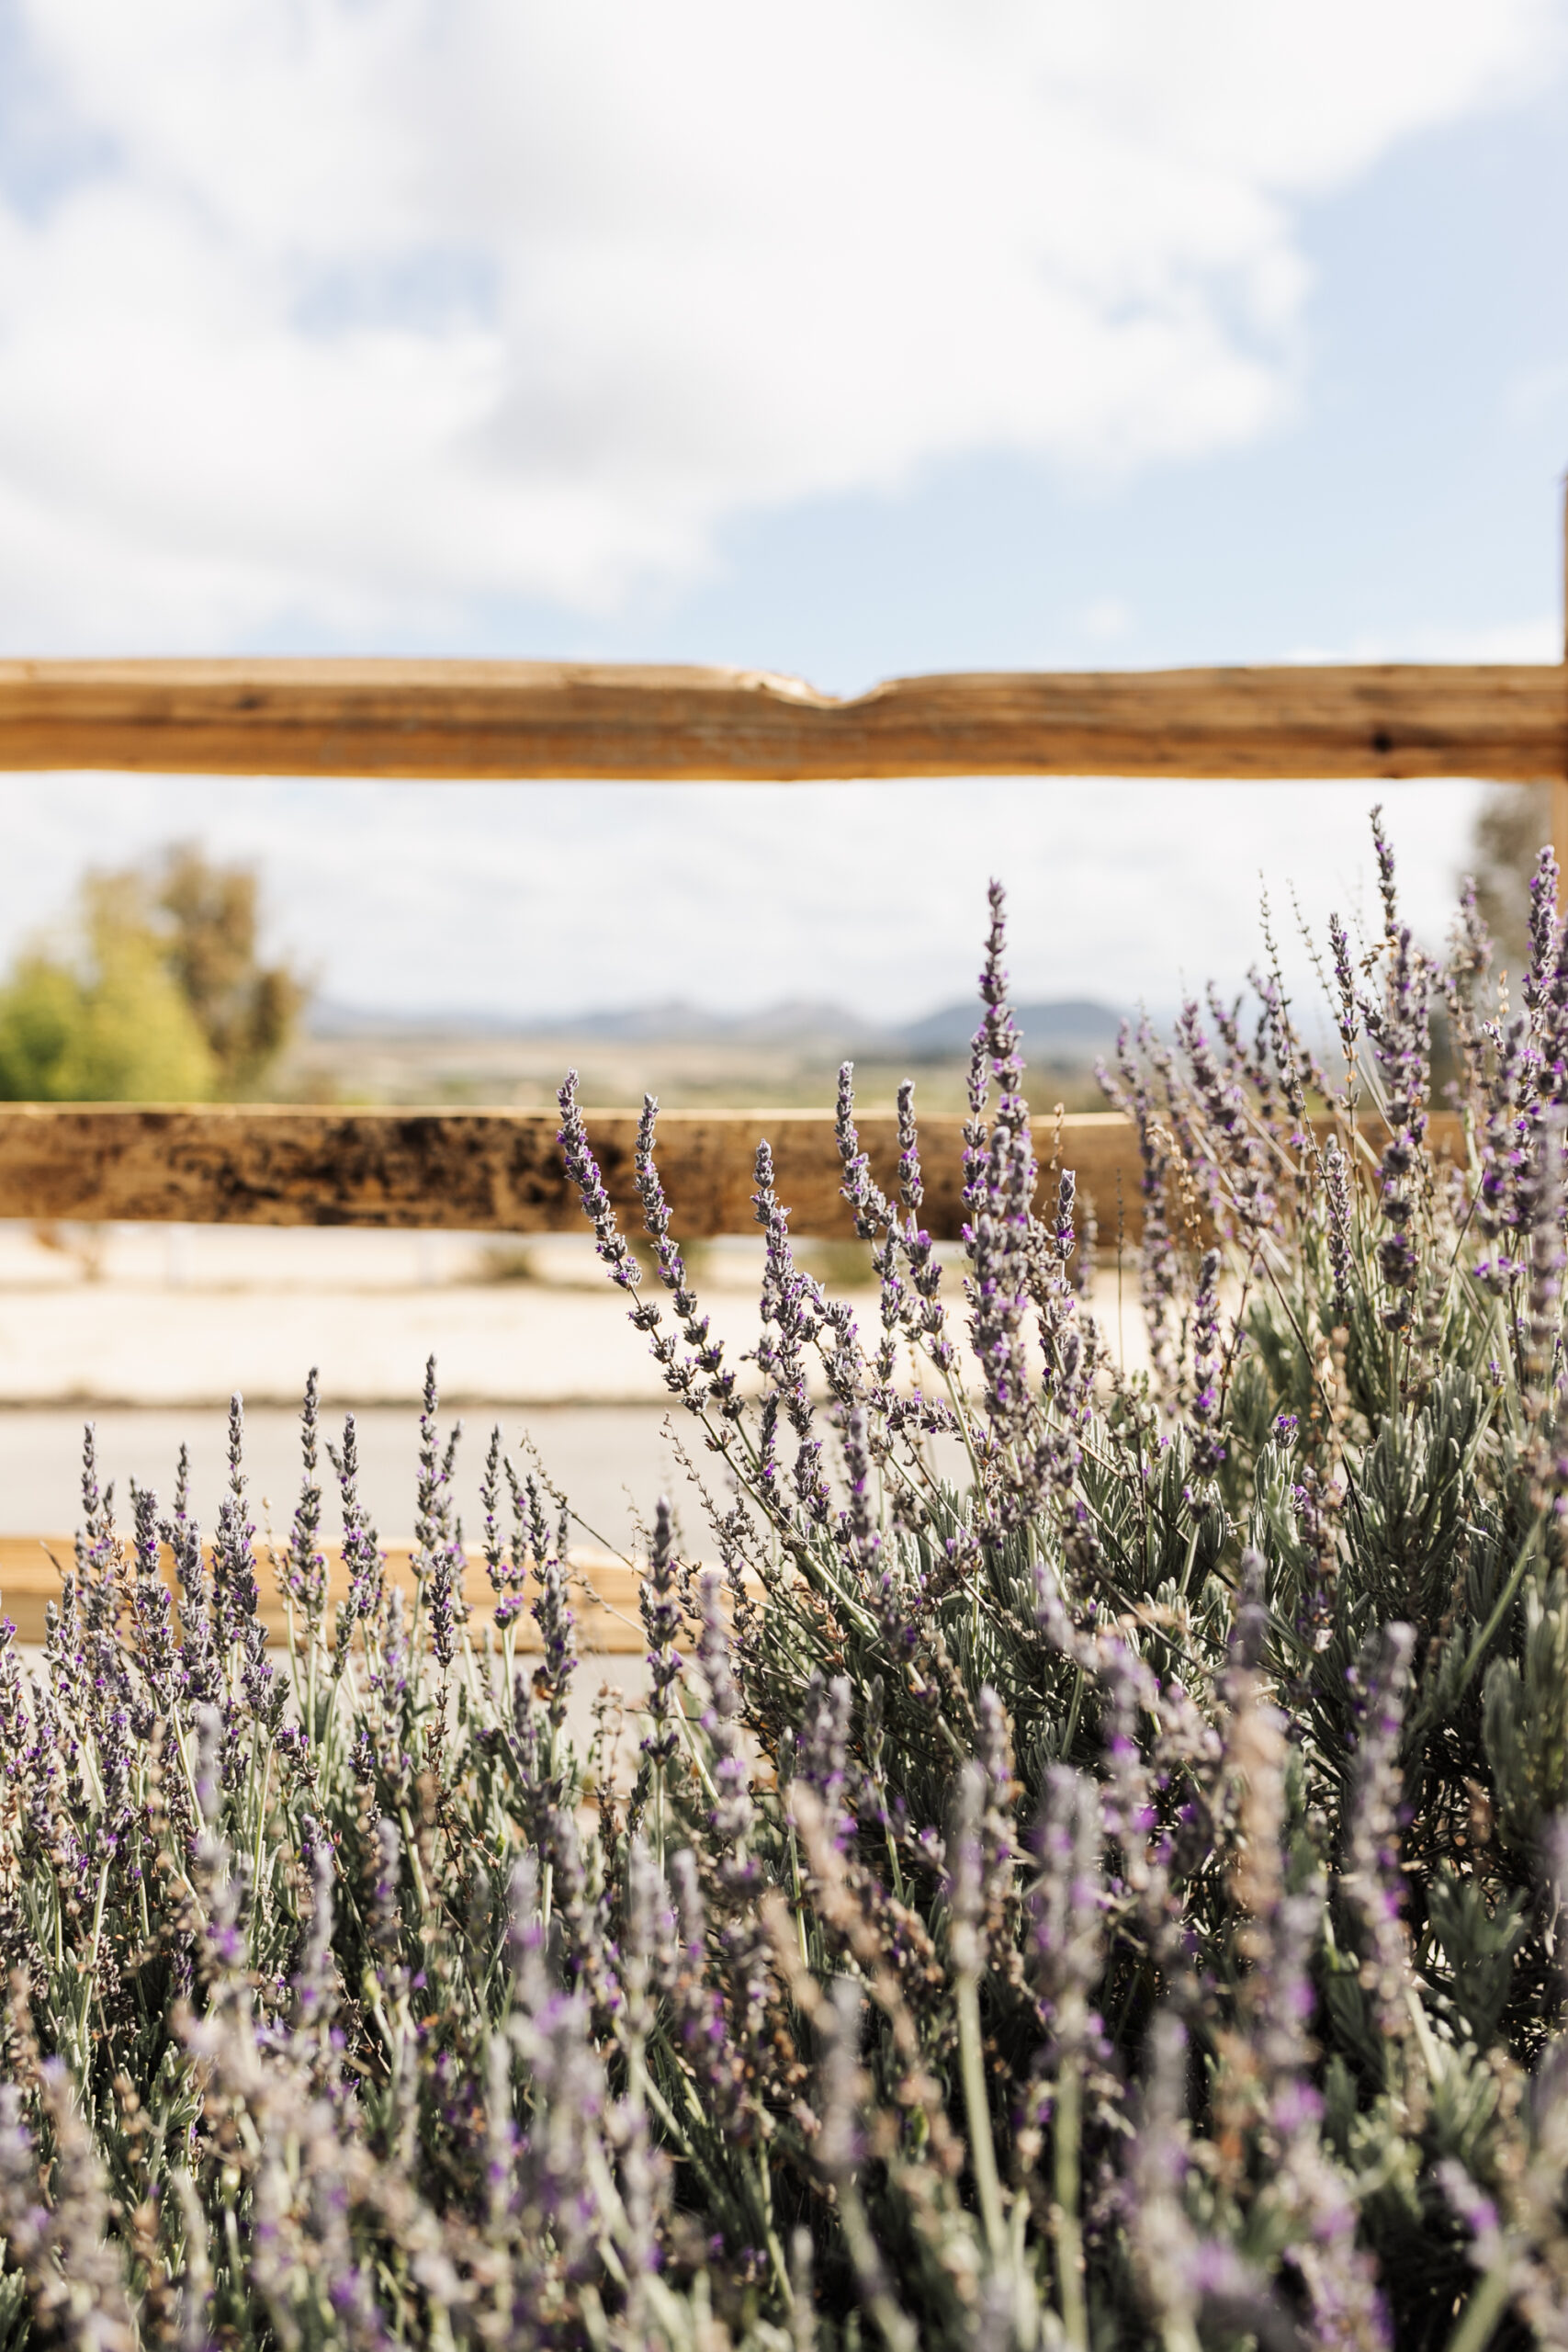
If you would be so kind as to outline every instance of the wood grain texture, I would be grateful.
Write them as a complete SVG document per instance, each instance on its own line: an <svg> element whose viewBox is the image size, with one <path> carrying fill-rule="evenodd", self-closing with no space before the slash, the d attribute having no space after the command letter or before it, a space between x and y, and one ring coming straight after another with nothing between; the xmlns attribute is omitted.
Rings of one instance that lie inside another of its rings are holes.
<svg viewBox="0 0 1568 2352"><path fill-rule="evenodd" d="M646 1637L637 1616L639 1577L634 1567L614 1559L584 1555L572 1562L571 1598L581 1647L586 1654L635 1655L646 1649ZM0 1536L0 1615L11 1618L20 1641L36 1644L44 1638L46 1605L59 1598L62 1570L73 1566L73 1539L68 1535ZM275 1574L264 1549L256 1555L261 1618L275 1639L286 1635L288 1620ZM493 1616L494 1599L481 1562L470 1561L464 1584L476 1639ZM412 1604L414 1589L409 1544L387 1544L387 1576ZM348 1579L339 1550L328 1545L324 1551L329 1571L329 1626L337 1603L348 1597ZM525 1654L541 1648L538 1628L526 1611L517 1622L516 1646ZM172 1556L165 1547L163 1563L165 1582L176 1592Z"/></svg>
<svg viewBox="0 0 1568 2352"><path fill-rule="evenodd" d="M517 1233L587 1230L559 1156L554 1114L497 1110L348 1111L242 1106L72 1106L0 1105L0 1216L37 1218L173 1221L257 1225L337 1225ZM842 1198L830 1114L767 1110L664 1114L659 1125L659 1162L681 1232L691 1238L750 1229L757 1143L771 1138L779 1190L800 1233L847 1238L853 1228ZM633 1181L637 1114L611 1110L585 1114L607 1187L623 1217L640 1220ZM935 1118L923 1125L932 1231L957 1232L961 1172L960 1121ZM897 1153L896 1121L888 1114L862 1122L863 1139L882 1182L894 1182ZM1102 1131L1124 1132L1120 1118L1098 1116L1087 1123L1103 1154Z"/></svg>
<svg viewBox="0 0 1568 2352"><path fill-rule="evenodd" d="M0 768L493 779L803 780L1016 774L1273 779L1460 776L1525 782L1568 774L1568 669L1547 664L1293 666L1149 672L953 673L892 680L858 697L838 701L790 678L727 669L460 662L269 661L0 662Z"/></svg>
<svg viewBox="0 0 1568 2352"><path fill-rule="evenodd" d="M74 1106L0 1104L0 1216L21 1218L288 1226L346 1226L525 1234L587 1229L558 1151L554 1114L501 1110L323 1110L263 1106ZM826 1111L665 1113L659 1123L658 1159L679 1235L688 1239L751 1230L756 1145L771 1140L777 1189L797 1235L848 1239L853 1226L841 1194L832 1116ZM1113 1250L1118 1225L1130 1242L1141 1232L1140 1164L1134 1130L1117 1113L1070 1114L1061 1123L1060 1153L1097 1213L1102 1250ZM962 1122L936 1116L920 1122L926 1227L940 1240L962 1231ZM608 1192L628 1228L641 1229L633 1178L637 1117L631 1111L585 1114ZM859 1134L879 1184L890 1191L897 1180L897 1125L890 1114L862 1117ZM1431 1123L1438 1148L1454 1149L1458 1123L1446 1114ZM1043 1164L1054 1150L1054 1124L1038 1120L1035 1141Z"/></svg>

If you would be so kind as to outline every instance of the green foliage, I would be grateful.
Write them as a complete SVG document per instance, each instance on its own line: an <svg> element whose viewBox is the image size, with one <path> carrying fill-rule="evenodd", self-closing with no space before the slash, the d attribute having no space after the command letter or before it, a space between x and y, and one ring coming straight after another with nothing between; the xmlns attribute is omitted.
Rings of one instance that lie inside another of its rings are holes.
<svg viewBox="0 0 1568 2352"><path fill-rule="evenodd" d="M265 966L259 958L257 879L247 868L214 866L192 844L180 844L167 852L155 879L154 911L164 926L166 961L196 1018L216 1066L218 1091L235 1100L255 1091L288 1041L310 992L301 976L286 964Z"/></svg>
<svg viewBox="0 0 1568 2352"><path fill-rule="evenodd" d="M245 871L210 866L193 847L171 850L155 869L86 876L79 894L74 943L67 951L41 944L25 952L0 989L0 1100L184 1101L254 1092L288 1038L307 991L287 967L262 967L256 954L255 877Z"/></svg>
<svg viewBox="0 0 1568 2352"><path fill-rule="evenodd" d="M207 1099L214 1091L217 1071L199 1025L167 962L160 942L115 885L97 878L83 886L83 953L68 961L38 948L23 956L0 991L0 1097L10 1100L171 1101Z"/></svg>

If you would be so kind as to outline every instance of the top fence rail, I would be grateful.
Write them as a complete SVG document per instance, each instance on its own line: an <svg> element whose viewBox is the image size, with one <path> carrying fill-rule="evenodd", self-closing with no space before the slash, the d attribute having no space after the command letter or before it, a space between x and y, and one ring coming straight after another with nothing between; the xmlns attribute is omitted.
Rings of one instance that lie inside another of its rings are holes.
<svg viewBox="0 0 1568 2352"><path fill-rule="evenodd" d="M0 662L0 770L73 769L457 780L820 781L1015 774L1249 780L1472 777L1521 784L1568 777L1568 668L1562 664L1304 665L1149 672L957 673L892 680L856 698L834 699L784 676L725 669L471 662L219 661Z"/></svg>

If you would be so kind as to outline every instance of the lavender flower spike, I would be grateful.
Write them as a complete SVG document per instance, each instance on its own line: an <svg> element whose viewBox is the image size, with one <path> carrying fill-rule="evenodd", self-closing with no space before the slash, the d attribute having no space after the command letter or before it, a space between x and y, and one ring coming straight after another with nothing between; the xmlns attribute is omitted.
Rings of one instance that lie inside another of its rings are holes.
<svg viewBox="0 0 1568 2352"><path fill-rule="evenodd" d="M1200 1265L1193 1313L1194 1390L1190 1412L1193 1433L1191 1456L1193 1470L1199 1477L1213 1477L1225 1458L1226 1449L1219 1434L1221 1367L1218 1302L1219 1252L1213 1249L1206 1252Z"/></svg>
<svg viewBox="0 0 1568 2352"><path fill-rule="evenodd" d="M1403 1797L1400 1745L1416 1635L1409 1625L1394 1623L1368 1645L1352 1676L1359 1704L1359 1729L1355 1784L1350 1806L1348 1850L1340 1886L1360 1928L1363 1953L1361 1984L1372 1996L1380 2030L1390 2041L1403 2041L1411 2028L1406 1998L1413 1985L1408 1939L1403 1918L1403 1891L1399 1870L1399 1839Z"/></svg>

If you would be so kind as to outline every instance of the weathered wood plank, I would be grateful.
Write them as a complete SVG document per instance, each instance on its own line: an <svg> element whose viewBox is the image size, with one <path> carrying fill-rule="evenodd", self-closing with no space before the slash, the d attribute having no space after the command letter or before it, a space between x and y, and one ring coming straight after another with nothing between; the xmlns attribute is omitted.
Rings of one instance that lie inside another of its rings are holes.
<svg viewBox="0 0 1568 2352"><path fill-rule="evenodd" d="M559 1157L554 1114L502 1111L326 1111L288 1107L0 1105L0 1215L17 1217L275 1225L334 1225L525 1233L585 1230L581 1211ZM832 1118L823 1112L766 1111L664 1114L660 1123L659 1160L681 1232L691 1238L750 1229L757 1143L771 1138L780 1190L799 1233L847 1237L853 1227L841 1197ZM611 1196L625 1217L640 1220L633 1181L637 1117L633 1112L588 1113L588 1126ZM933 1118L924 1128L931 1229L941 1235L959 1229L960 1121ZM862 1136L882 1182L894 1181L897 1152L896 1121L886 1115L863 1120ZM1098 1118L1091 1126L1118 1132L1121 1120Z"/></svg>
<svg viewBox="0 0 1568 2352"><path fill-rule="evenodd" d="M559 1156L554 1114L498 1110L323 1110L277 1106L100 1106L0 1104L0 1216L40 1219L175 1222L535 1233L586 1230ZM832 1115L823 1111L664 1113L659 1124L658 1159L678 1233L687 1239L750 1230L756 1145L765 1136L773 1147L777 1187L797 1235L847 1239L853 1225L841 1196ZM1070 1114L1061 1124L1060 1153L1098 1215L1102 1248L1141 1232L1140 1165L1134 1130L1118 1114ZM925 1225L938 1239L954 1239L962 1230L962 1122L951 1116L921 1120ZM607 1110L585 1114L610 1195L630 1230L641 1229L633 1180L637 1114ZM890 1114L864 1114L858 1125L877 1181L889 1191L897 1178L897 1124ZM1452 1150L1458 1122L1445 1114L1433 1120L1434 1141ZM1045 1116L1036 1122L1036 1147L1043 1162L1053 1150L1055 1126Z"/></svg>
<svg viewBox="0 0 1568 2352"><path fill-rule="evenodd" d="M12 662L0 663L0 770L79 769L421 778L801 780L1014 774L1234 778L1472 776L1524 782L1568 774L1568 668L1546 664L1288 666L1148 672L960 673L897 679L842 701L771 673L720 669L468 662L277 661Z"/></svg>
<svg viewBox="0 0 1568 2352"><path fill-rule="evenodd" d="M617 1560L584 1555L572 1561L571 1599L581 1646L585 1653L636 1656L647 1647L637 1612L639 1580L637 1570ZM0 1536L0 1617L10 1617L22 1642L36 1643L44 1639L46 1604L59 1599L62 1569L71 1569L73 1540L68 1535ZM265 1549L256 1555L261 1616L270 1634L280 1639L287 1632L287 1613ZM464 1588L477 1638L493 1616L494 1599L480 1561L469 1561ZM386 1545L388 1577L412 1605L414 1588L408 1544ZM323 1546L329 1572L329 1612L348 1595L348 1579L338 1548ZM517 1622L516 1646L525 1654L540 1649L539 1631L527 1611ZM162 1560L166 1583L176 1591L172 1556L165 1548Z"/></svg>

